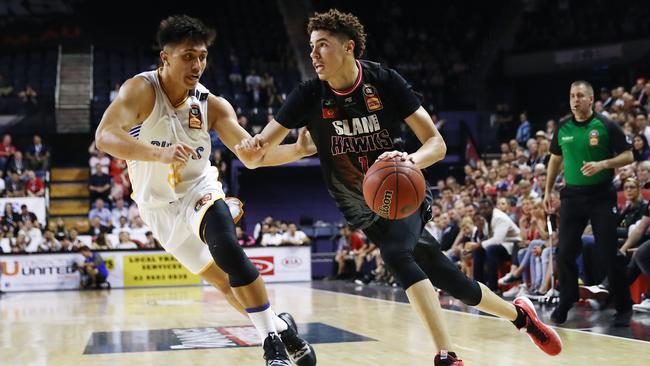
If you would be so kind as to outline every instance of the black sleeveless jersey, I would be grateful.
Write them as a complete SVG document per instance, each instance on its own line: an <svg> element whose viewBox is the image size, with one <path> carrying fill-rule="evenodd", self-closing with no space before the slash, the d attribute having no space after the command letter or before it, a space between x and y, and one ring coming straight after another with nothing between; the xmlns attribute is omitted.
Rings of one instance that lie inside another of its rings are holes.
<svg viewBox="0 0 650 366"><path fill-rule="evenodd" d="M400 124L420 107L421 103L408 84L397 72L370 61L358 60L359 74L353 87L345 91L336 91L330 88L327 83L316 78L303 82L293 90L276 115L275 120L285 127L291 129L307 126L317 148L324 179L330 194L349 223L356 228L366 228L380 218L366 205L363 195L362 185L365 172L383 152L404 149L400 144Z"/></svg>

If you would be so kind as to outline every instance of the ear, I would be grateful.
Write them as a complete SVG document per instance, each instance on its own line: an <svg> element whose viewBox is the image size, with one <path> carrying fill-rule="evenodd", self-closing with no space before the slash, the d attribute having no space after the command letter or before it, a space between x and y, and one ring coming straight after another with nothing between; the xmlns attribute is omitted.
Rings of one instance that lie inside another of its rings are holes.
<svg viewBox="0 0 650 366"><path fill-rule="evenodd" d="M168 57L167 53L163 50L161 50L159 55L161 60L162 64L166 66L168 65L167 57Z"/></svg>
<svg viewBox="0 0 650 366"><path fill-rule="evenodd" d="M348 40L345 47L346 53L351 54L354 56L355 44L354 40Z"/></svg>

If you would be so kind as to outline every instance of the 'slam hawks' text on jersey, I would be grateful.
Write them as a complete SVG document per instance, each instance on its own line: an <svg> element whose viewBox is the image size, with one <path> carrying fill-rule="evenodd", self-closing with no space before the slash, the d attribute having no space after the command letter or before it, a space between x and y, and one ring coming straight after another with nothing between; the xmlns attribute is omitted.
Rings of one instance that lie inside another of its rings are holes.
<svg viewBox="0 0 650 366"><path fill-rule="evenodd" d="M276 121L287 128L307 127L317 148L324 178L330 194L349 223L358 228L368 227L379 218L366 204L363 196L362 185L365 172L381 154L387 151L403 149L399 142L401 126L405 118L412 115L422 104L407 82L397 72L370 61L360 60L356 62L360 72L354 85L346 91L336 91L331 89L327 83L316 78L303 82L292 92L275 117Z"/></svg>

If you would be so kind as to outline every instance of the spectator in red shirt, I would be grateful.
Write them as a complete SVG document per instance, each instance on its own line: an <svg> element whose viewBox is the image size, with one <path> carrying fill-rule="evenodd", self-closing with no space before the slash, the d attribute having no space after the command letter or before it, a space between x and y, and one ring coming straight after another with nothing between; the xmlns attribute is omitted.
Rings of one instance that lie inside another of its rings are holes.
<svg viewBox="0 0 650 366"><path fill-rule="evenodd" d="M2 142L0 145L0 169L4 170L8 160L12 157L16 150L15 146L12 143L12 139L10 134L4 134Z"/></svg>
<svg viewBox="0 0 650 366"><path fill-rule="evenodd" d="M110 196L113 201L117 201L119 199L127 199L131 192L130 187L130 182L128 177L128 173L126 161L122 159L112 159L109 171L109 175L111 176L112 180L111 188L110 192Z"/></svg>
<svg viewBox="0 0 650 366"><path fill-rule="evenodd" d="M25 185L27 192L27 196L32 197L43 197L45 192L45 186L43 182L39 177L35 175L34 171L29 170L26 172L27 180Z"/></svg>
<svg viewBox="0 0 650 366"><path fill-rule="evenodd" d="M335 257L335 261L338 265L336 277L338 279L342 278L345 270L345 265L346 259L354 259L354 255L352 253L361 249L364 245L364 241L359 234L355 233L350 227L349 225L342 226L339 232L340 234L337 245L337 249Z"/></svg>

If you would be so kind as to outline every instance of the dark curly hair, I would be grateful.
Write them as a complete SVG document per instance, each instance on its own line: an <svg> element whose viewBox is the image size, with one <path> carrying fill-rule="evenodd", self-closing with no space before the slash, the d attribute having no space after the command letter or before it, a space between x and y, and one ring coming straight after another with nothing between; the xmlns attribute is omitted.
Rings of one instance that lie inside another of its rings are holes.
<svg viewBox="0 0 650 366"><path fill-rule="evenodd" d="M205 43L209 48L216 36L216 31L206 26L201 20L185 15L175 15L167 17L160 22L159 28L157 34L158 44L161 50L167 45L175 45L183 42L187 40L198 43Z"/></svg>
<svg viewBox="0 0 650 366"><path fill-rule="evenodd" d="M340 39L349 40L353 40L355 44L354 52L355 58L359 58L364 53L366 42L366 34L363 26L357 17L350 13L344 13L336 9L331 9L327 12L323 13L315 13L309 20L306 33L310 34L314 31L319 30L323 30L328 31Z"/></svg>

